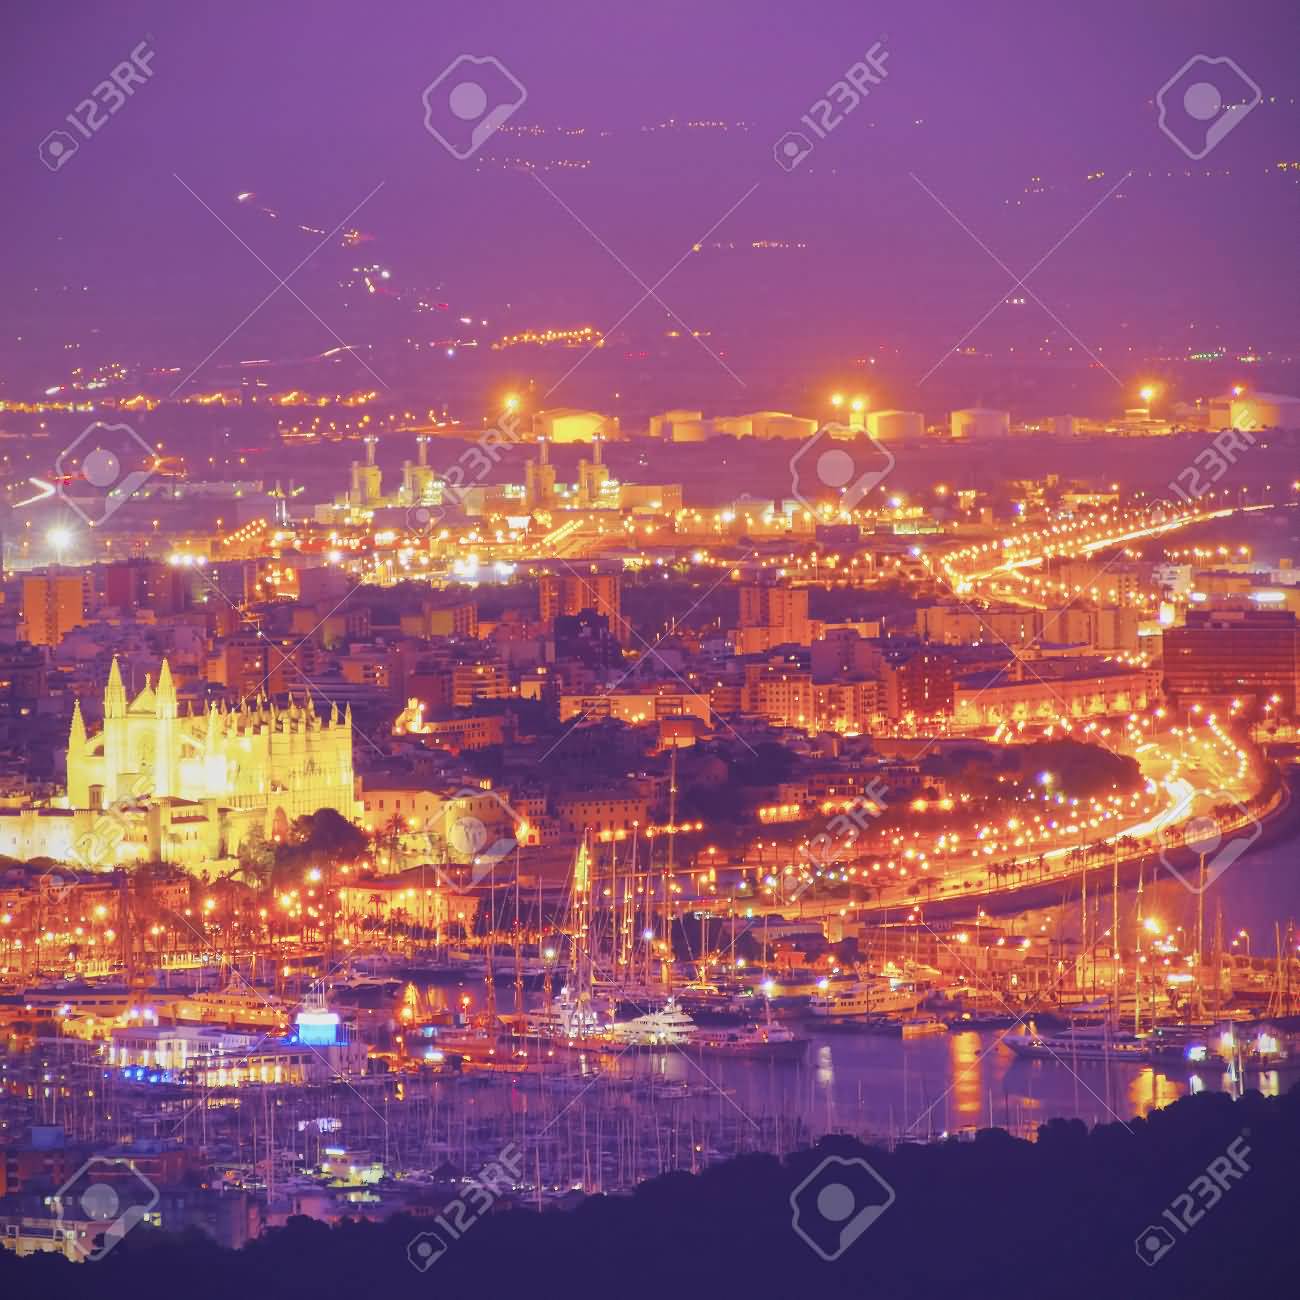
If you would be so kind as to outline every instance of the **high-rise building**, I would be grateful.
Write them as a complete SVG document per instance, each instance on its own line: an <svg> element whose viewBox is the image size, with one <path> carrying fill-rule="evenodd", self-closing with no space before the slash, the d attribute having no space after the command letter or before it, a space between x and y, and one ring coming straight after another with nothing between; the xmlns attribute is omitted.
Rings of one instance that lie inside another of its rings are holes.
<svg viewBox="0 0 1300 1300"><path fill-rule="evenodd" d="M589 609L608 618L611 631L620 644L627 645L630 639L630 628L621 615L621 577L615 573L563 573L541 576L539 580L539 619L554 630L554 620L561 615L577 615Z"/></svg>
<svg viewBox="0 0 1300 1300"><path fill-rule="evenodd" d="M1265 704L1272 704L1275 716L1294 717L1300 676L1300 633L1294 612L1243 610L1189 611L1185 626L1163 631L1163 662L1166 693L1177 706L1226 698L1241 699L1243 710L1263 714Z"/></svg>
<svg viewBox="0 0 1300 1300"><path fill-rule="evenodd" d="M954 682L952 662L947 656L925 651L920 651L883 667L887 713L892 719L933 717L952 714L954 706Z"/></svg>
<svg viewBox="0 0 1300 1300"><path fill-rule="evenodd" d="M782 645L812 645L813 628L808 617L808 590L803 588L796 589L776 586L747 586L741 588L739 603L739 627L736 639L736 654L743 654L759 652Z"/></svg>
<svg viewBox="0 0 1300 1300"><path fill-rule="evenodd" d="M163 616L182 612L189 607L191 592L190 571L166 564L144 560L133 560L107 566L104 575L104 595L106 603L128 614L144 608Z"/></svg>
<svg viewBox="0 0 1300 1300"><path fill-rule="evenodd" d="M588 610L576 615L558 615L554 622L555 660L576 659L595 669L617 669L623 663L623 652L610 631L607 616Z"/></svg>
<svg viewBox="0 0 1300 1300"><path fill-rule="evenodd" d="M85 588L81 576L51 573L27 576L23 578L23 617L24 639L34 645L57 646L67 632L85 623Z"/></svg>
<svg viewBox="0 0 1300 1300"><path fill-rule="evenodd" d="M26 716L34 711L38 701L46 694L47 670L45 651L31 645L0 645L0 718Z"/></svg>
<svg viewBox="0 0 1300 1300"><path fill-rule="evenodd" d="M208 664L208 677L213 684L224 685L230 694L242 700L255 700L263 696L277 698L293 691L306 691L321 669L319 648L314 642L294 636L275 639L246 631L226 638Z"/></svg>
<svg viewBox="0 0 1300 1300"><path fill-rule="evenodd" d="M813 726L816 713L816 693L811 672L792 664L774 662L762 664L746 664L740 705L744 712L762 717L776 726L807 730Z"/></svg>

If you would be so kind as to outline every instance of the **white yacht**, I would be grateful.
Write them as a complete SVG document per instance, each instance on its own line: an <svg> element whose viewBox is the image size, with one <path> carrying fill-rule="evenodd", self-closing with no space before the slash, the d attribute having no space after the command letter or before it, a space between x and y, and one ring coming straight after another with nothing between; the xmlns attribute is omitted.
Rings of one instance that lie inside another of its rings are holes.
<svg viewBox="0 0 1300 1300"><path fill-rule="evenodd" d="M531 1037L578 1045L610 1042L609 1027L588 999L577 999L566 986L548 1008L524 1013L522 1023L517 1022L516 1032Z"/></svg>
<svg viewBox="0 0 1300 1300"><path fill-rule="evenodd" d="M1051 1059L1068 1065L1076 1061L1133 1061L1141 1063L1151 1059L1150 1047L1144 1040L1123 1032L1111 1033L1095 1030L1068 1031L1058 1035L1025 1033L1005 1034L1002 1039L1017 1055L1033 1059Z"/></svg>
<svg viewBox="0 0 1300 1300"><path fill-rule="evenodd" d="M613 1040L620 1045L648 1047L657 1046L684 1046L692 1041L697 1031L696 1022L677 1006L675 999L669 997L661 1009L647 1013L627 1022L616 1022L610 1027Z"/></svg>
<svg viewBox="0 0 1300 1300"><path fill-rule="evenodd" d="M789 1028L778 1023L770 1022L765 1024L751 1024L740 1027L709 1029L701 1028L692 1043L694 1048L733 1057L756 1058L796 1059L804 1055L809 1040L796 1035Z"/></svg>
<svg viewBox="0 0 1300 1300"><path fill-rule="evenodd" d="M923 991L892 981L862 981L843 989L828 988L819 992L810 999L810 1010L814 1016L839 1018L860 1016L893 1014L914 1011L924 997Z"/></svg>

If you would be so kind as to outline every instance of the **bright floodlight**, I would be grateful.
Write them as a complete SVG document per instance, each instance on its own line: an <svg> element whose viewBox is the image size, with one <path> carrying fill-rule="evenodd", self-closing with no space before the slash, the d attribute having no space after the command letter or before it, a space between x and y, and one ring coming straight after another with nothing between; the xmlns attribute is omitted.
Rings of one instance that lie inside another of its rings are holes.
<svg viewBox="0 0 1300 1300"><path fill-rule="evenodd" d="M51 528L47 534L47 540L56 550L61 551L66 548L72 543L73 537L71 530L65 527L57 526Z"/></svg>
<svg viewBox="0 0 1300 1300"><path fill-rule="evenodd" d="M1156 389L1152 386L1148 385L1140 388L1139 395L1144 402L1150 403L1154 398L1156 394Z"/></svg>

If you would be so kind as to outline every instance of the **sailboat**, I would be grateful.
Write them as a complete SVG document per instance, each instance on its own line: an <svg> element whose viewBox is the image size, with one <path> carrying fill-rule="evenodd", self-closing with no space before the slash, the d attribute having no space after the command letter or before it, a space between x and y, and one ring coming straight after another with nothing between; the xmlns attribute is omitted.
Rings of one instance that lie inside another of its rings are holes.
<svg viewBox="0 0 1300 1300"><path fill-rule="evenodd" d="M583 1050L616 1050L631 1047L679 1046L691 1042L697 1029L694 1020L678 1006L670 990L662 1005L625 1020L614 1015L620 996L628 991L609 980L601 980L595 967L593 861L588 837L583 837L574 860L567 930L570 936L568 977L556 1002L548 1000L540 1011L523 1013L514 1020L515 1033L550 1041L553 1045ZM600 987L610 1003L606 1015L598 1009L596 994ZM619 940L615 925L615 944Z"/></svg>
<svg viewBox="0 0 1300 1300"><path fill-rule="evenodd" d="M554 1001L547 993L541 1010L521 1012L513 1018L512 1027L517 1036L542 1040L556 1046L583 1049L609 1049L613 1044L608 1020L597 1012L594 997L595 976L590 948L591 908L590 851L585 836L575 855L572 875L569 914L566 926L571 937L569 975Z"/></svg>

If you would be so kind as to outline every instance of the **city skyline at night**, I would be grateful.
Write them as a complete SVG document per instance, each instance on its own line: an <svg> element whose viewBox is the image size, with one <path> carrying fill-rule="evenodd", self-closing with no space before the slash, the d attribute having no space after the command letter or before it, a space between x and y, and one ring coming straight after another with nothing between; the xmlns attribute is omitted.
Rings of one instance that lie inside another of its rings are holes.
<svg viewBox="0 0 1300 1300"><path fill-rule="evenodd" d="M1300 347L1294 300L1300 133L1292 8L959 6L476 4L183 9L126 0L12 14L0 163L13 202L0 257L0 1278L16 1294L447 1289L716 1294L1198 1294L1288 1280L1300 1027L1296 780L1300 642Z"/></svg>

